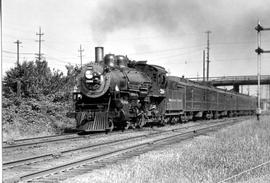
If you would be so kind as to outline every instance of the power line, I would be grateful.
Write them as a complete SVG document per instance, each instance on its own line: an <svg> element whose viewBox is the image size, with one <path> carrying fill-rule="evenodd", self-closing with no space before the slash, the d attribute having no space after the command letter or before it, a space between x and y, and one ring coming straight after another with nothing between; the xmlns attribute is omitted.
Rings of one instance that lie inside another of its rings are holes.
<svg viewBox="0 0 270 183"><path fill-rule="evenodd" d="M3 53L12 54L17 54L17 52L15 52L7 50L3 50L2 49ZM25 53L27 52L22 52L19 54L27 54L32 55L36 53L29 53L31 52Z"/></svg>
<svg viewBox="0 0 270 183"><path fill-rule="evenodd" d="M12 34L3 33L5 38L8 37L11 39L17 39L18 36L10 35ZM19 38L22 40L28 41L32 41L35 39L25 38Z"/></svg>
<svg viewBox="0 0 270 183"><path fill-rule="evenodd" d="M58 61L59 62L66 63L77 64L72 62L67 62L67 61L56 58L52 56L46 56L46 58Z"/></svg>
<svg viewBox="0 0 270 183"><path fill-rule="evenodd" d="M66 61L65 61L61 59L48 55L47 59L48 58L51 59L64 63L71 63ZM13 55L18 54L15 52L6 50L2 50L4 54L5 53ZM29 55L33 55L36 53L20 53L20 55L24 54ZM4 57L9 58L15 58L10 56L5 55L3 55ZM70 59L76 58L74 57L70 57ZM25 58L21 56L20 56L20 58ZM75 64L74 62L73 64Z"/></svg>
<svg viewBox="0 0 270 183"><path fill-rule="evenodd" d="M174 51L177 50L184 49L199 48L205 46L203 45L194 45L196 46L186 47L181 47L168 49L162 50L157 50L146 52L140 52L132 53L128 53L128 55L137 55L150 54L154 54L164 52Z"/></svg>
<svg viewBox="0 0 270 183"><path fill-rule="evenodd" d="M171 58L185 55L190 55L196 53L201 52L201 50L196 50L192 52L188 51L183 53L172 55L166 56L155 58L152 59L154 60L159 60Z"/></svg>
<svg viewBox="0 0 270 183"><path fill-rule="evenodd" d="M43 44L43 47L45 47L49 50L52 50L58 52L59 54L63 54L66 55L67 53L58 49L57 47L57 49L54 47L50 47L45 44ZM77 58L77 56L72 57L75 58ZM47 42L48 42L48 41L47 40Z"/></svg>

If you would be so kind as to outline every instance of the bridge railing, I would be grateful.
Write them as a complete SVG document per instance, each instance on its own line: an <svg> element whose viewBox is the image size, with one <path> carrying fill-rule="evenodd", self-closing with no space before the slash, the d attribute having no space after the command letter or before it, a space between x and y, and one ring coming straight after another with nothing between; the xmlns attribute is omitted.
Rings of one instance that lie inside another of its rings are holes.
<svg viewBox="0 0 270 183"><path fill-rule="evenodd" d="M253 80L257 80L257 76L251 75L247 76L229 76L213 77L209 77L209 81L241 81L246 80L244 81ZM194 81L203 81L203 78L201 77L194 77L192 78L187 78ZM261 75L261 80L270 80L270 75Z"/></svg>

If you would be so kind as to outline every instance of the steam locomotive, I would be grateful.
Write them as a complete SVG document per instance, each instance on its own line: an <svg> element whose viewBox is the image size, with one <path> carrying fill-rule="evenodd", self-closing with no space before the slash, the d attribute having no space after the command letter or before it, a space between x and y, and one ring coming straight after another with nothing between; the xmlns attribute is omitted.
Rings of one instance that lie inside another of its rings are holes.
<svg viewBox="0 0 270 183"><path fill-rule="evenodd" d="M224 90L203 84L198 83L179 77L167 76L164 68L160 66L147 64L147 61L131 61L125 56L109 54L103 56L103 47L95 47L96 61L88 64L84 66L77 79L77 84L74 88L73 94L74 106L73 113L75 117L78 130L87 131L111 131L116 128L123 130L130 127L140 127L156 124L162 125L170 123L185 122L197 118L206 118L204 119L218 118L224 116L229 116L253 114L256 109L256 98L245 95Z"/></svg>

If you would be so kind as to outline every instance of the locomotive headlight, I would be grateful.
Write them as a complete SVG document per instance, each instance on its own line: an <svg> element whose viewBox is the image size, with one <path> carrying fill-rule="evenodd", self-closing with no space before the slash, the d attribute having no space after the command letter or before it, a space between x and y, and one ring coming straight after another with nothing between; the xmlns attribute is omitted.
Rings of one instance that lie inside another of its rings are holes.
<svg viewBox="0 0 270 183"><path fill-rule="evenodd" d="M86 80L87 79L92 79L93 78L93 74L91 70L87 70L85 73Z"/></svg>

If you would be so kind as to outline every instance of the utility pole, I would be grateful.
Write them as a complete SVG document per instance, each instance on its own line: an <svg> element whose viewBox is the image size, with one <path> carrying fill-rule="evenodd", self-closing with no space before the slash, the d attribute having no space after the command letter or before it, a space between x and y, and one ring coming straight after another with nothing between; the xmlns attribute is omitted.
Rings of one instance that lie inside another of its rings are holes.
<svg viewBox="0 0 270 183"><path fill-rule="evenodd" d="M203 50L203 82L205 82L205 50Z"/></svg>
<svg viewBox="0 0 270 183"><path fill-rule="evenodd" d="M270 110L270 85L268 85L268 110Z"/></svg>
<svg viewBox="0 0 270 183"><path fill-rule="evenodd" d="M41 61L41 57L43 54L41 52L41 42L45 40L41 40L41 36L45 35L43 34L45 33L41 33L41 29L39 26L39 33L37 33L35 34L39 36L39 39L35 41L38 41L39 43L39 52L35 55L39 56L36 58L40 61Z"/></svg>
<svg viewBox="0 0 270 183"><path fill-rule="evenodd" d="M210 63L209 56L209 52L210 48L209 43L210 45L209 36L211 32L212 31L207 30L209 31L206 31L207 37L207 61L206 59L207 63L207 82L209 79L209 61Z"/></svg>
<svg viewBox="0 0 270 183"><path fill-rule="evenodd" d="M21 81L20 80L16 80L17 90L17 97L20 98L21 98ZM23 43L18 40L17 41L13 43L17 44L17 66L19 66L19 45Z"/></svg>
<svg viewBox="0 0 270 183"><path fill-rule="evenodd" d="M19 44L23 43L18 40L17 41L13 43L17 44L17 65L19 65Z"/></svg>
<svg viewBox="0 0 270 183"><path fill-rule="evenodd" d="M80 44L80 49L77 51L80 53L80 57L81 67L82 69L82 56L83 58L82 51L83 53L84 49L83 50Z"/></svg>

